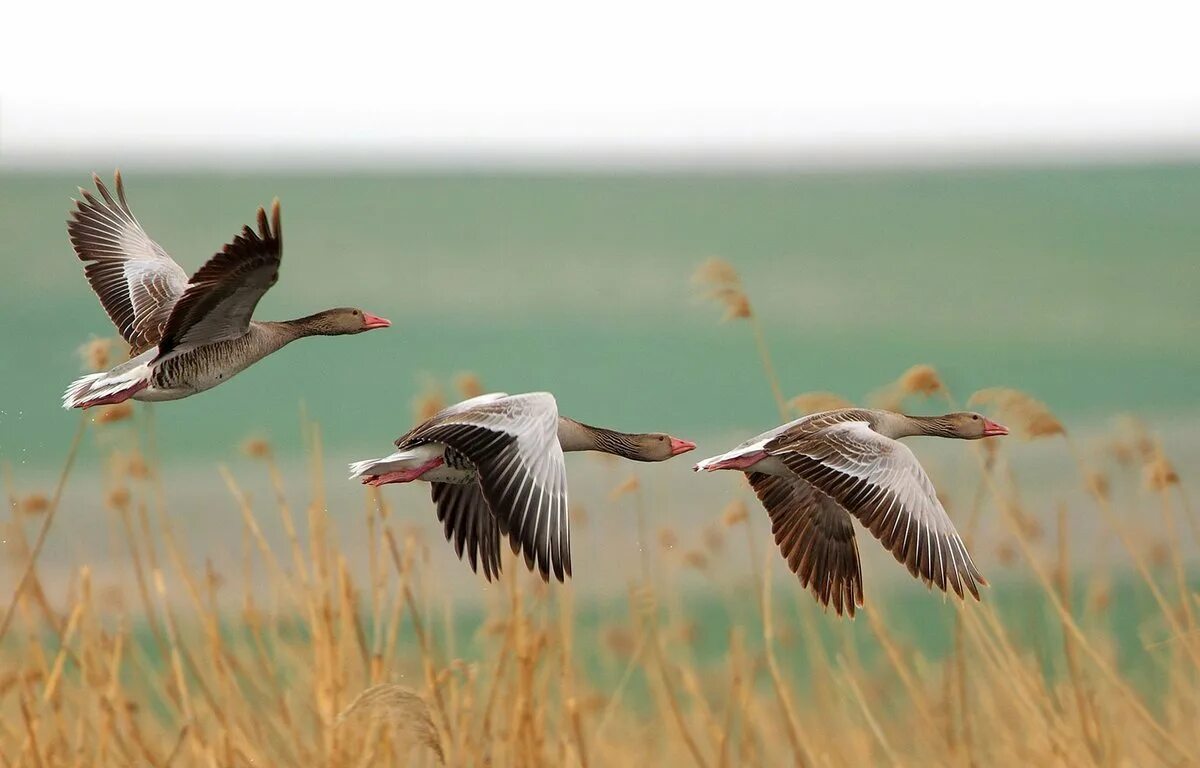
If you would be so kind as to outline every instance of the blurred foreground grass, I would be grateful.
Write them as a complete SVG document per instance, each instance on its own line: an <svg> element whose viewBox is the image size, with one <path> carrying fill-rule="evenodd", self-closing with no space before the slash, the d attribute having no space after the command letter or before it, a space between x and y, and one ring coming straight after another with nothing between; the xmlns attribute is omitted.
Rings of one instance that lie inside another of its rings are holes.
<svg viewBox="0 0 1200 768"><path fill-rule="evenodd" d="M327 508L317 425L303 428L314 472L298 506L267 441L251 440L243 449L266 475L275 499L267 511L251 502L233 471L220 469L242 525L223 536L226 548L238 548L241 567L220 572L175 531L153 445L153 411L113 408L87 416L108 459L102 495L114 544L125 550L130 589L99 584L87 563L74 563L65 595L44 589L30 553L57 510L57 493L17 496L10 477L9 566L24 579L16 602L6 605L0 640L0 757L5 765L565 765L1188 764L1200 759L1200 645L1198 588L1184 570L1198 530L1183 485L1152 434L1135 425L1109 447L1113 470L1084 466L1061 482L1084 485L1103 524L1089 535L1120 540L1125 565L1103 561L1074 569L1069 561L1067 516L1038 518L1008 467L1018 442L978 445L980 494L949 509L969 541L981 514L1004 517L1015 576L995 580L981 603L961 604L915 590L889 598L882 582L867 580L867 607L853 623L823 614L793 580L772 578L779 557L772 543L751 533L760 512L735 501L700 512L695 531L663 528L629 537L629 547L645 544L641 570L628 574L623 598L578 600L573 585L543 585L510 560L502 583L484 591L482 603L456 601L442 589L442 569L466 568L411 526L372 488L358 516L369 542L364 569L331 533L330 516L356 513ZM1067 442L1066 428L1038 403L1010 390L980 394L1028 436ZM948 397L934 371L918 366L878 393L879 398ZM730 580L712 565L734 547L748 549L750 572ZM1112 486L1133 481L1144 488L1136 508L1114 508ZM643 491L634 479L612 490L644 509ZM261 532L276 517L288 535L274 547ZM829 405L827 394L801 397L796 407ZM899 565L871 575L907 580ZM579 515L576 539L589 537L590 521Z"/></svg>

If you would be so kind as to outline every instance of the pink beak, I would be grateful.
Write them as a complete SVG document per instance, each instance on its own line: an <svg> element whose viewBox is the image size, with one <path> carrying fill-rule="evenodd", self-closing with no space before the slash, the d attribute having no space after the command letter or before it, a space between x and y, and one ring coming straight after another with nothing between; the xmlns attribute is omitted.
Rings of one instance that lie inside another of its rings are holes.
<svg viewBox="0 0 1200 768"><path fill-rule="evenodd" d="M671 456L676 456L690 451L696 449L696 444L690 441L672 437L671 440Z"/></svg>
<svg viewBox="0 0 1200 768"><path fill-rule="evenodd" d="M364 328L368 330L372 329L389 327L391 324L389 320L364 311L363 314L363 322Z"/></svg>
<svg viewBox="0 0 1200 768"><path fill-rule="evenodd" d="M1008 435L1009 431L1007 427L1004 426L987 419L984 419L984 423L983 436L986 437Z"/></svg>

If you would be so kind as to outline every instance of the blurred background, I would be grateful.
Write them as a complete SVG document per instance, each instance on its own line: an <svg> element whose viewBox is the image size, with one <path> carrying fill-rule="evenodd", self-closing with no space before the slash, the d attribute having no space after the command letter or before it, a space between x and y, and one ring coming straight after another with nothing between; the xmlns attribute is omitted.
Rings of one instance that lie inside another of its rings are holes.
<svg viewBox="0 0 1200 768"><path fill-rule="evenodd" d="M116 335L73 257L63 224L79 187L122 168L130 204L147 231L191 273L277 195L282 201L286 248L280 281L258 307L259 319L282 319L351 304L392 319L394 328L353 338L304 340L205 395L154 407L158 450L170 473L171 507L201 552L216 549L235 517L216 465L244 461L238 448L249 436L267 438L299 487L307 482L300 414L320 424L331 500L361 504L360 490L341 480L344 462L383 452L412 422L414 400L434 392L455 400L454 377L472 372L487 390L553 390L564 414L617 429L668 431L700 442L699 459L780 421L749 330L698 299L690 275L708 257L726 259L742 276L787 396L822 389L860 403L915 362L934 365L960 403L982 386L1014 386L1042 400L1078 434L1101 434L1121 412L1145 419L1179 460L1199 458L1200 102L1194 20L1148 6L1135 17L1086 5L1016 3L997 9L944 3L854 9L750 6L705 11L690 3L520 4L340 4L337 14L299 14L290 3L211 3L197 16L147 1L119 5L22 3L7 10L0 64L0 454L20 492L52 483L79 418L58 408L61 391L82 369L77 349L91 338ZM686 526L698 503L735 485L691 476L689 458L638 472L659 517ZM46 559L69 562L104 525L102 503L75 481L67 491L73 536L57 531ZM629 468L571 460L574 499L599 507ZM576 541L577 560L617 572L623 561L601 562L630 520L614 511ZM388 489L417 521L432 523L424 488ZM922 445L922 456L945 456L938 482L952 495L962 452ZM1033 446L1019 455L1034 483L1054 468ZM89 435L77 471L97 473L102 455ZM346 537L362 539L358 519L347 515Z"/></svg>

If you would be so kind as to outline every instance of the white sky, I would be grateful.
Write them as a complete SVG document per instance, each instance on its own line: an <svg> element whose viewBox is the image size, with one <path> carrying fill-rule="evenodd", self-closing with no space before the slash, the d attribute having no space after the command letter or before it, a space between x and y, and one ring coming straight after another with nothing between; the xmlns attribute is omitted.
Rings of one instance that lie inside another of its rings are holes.
<svg viewBox="0 0 1200 768"><path fill-rule="evenodd" d="M1200 155L1200 11L1195 4L1002 2L785 3L605 2L322 2L313 13L301 2L48 2L9 0L0 19L0 162L12 165L154 158L185 164L216 155L267 166L299 157L335 162L408 161L650 160L751 162L790 157L800 163L901 157L1129 154Z"/></svg>

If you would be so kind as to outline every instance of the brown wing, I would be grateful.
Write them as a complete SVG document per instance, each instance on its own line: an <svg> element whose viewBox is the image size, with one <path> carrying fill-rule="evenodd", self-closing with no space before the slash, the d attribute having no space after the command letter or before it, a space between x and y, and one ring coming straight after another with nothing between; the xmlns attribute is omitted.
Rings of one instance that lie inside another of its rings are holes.
<svg viewBox="0 0 1200 768"><path fill-rule="evenodd" d="M489 581L499 577L501 571L500 528L489 508L479 485L474 482L467 484L431 483L432 499L436 507L439 521L443 523L445 536L448 542L452 543L461 560L465 549L471 570L478 573L478 564L482 565L484 577Z"/></svg>
<svg viewBox="0 0 1200 768"><path fill-rule="evenodd" d="M853 618L856 608L863 605L863 581L853 525L850 515L835 502L803 481L754 472L747 476L757 496L770 516L774 538L789 567L799 578L802 586L809 588L824 607L832 604L839 617L844 611Z"/></svg>
<svg viewBox="0 0 1200 768"><path fill-rule="evenodd" d="M935 489L911 450L900 442L874 432L868 417L831 418L781 435L764 447L797 476L828 496L856 518L902 562L913 576L944 591L951 589L961 598L966 590L979 600L978 585L987 583L974 564L961 539L937 497Z"/></svg>
<svg viewBox="0 0 1200 768"><path fill-rule="evenodd" d="M106 312L135 355L155 346L159 340L175 302L183 293L188 282L186 273L141 227L127 204L121 175L117 170L115 177L116 199L97 175L93 175L93 180L102 200L80 187L81 200L77 200L67 224L68 234L78 258L85 263L85 275Z"/></svg>
<svg viewBox="0 0 1200 768"><path fill-rule="evenodd" d="M570 541L565 463L558 439L558 411L552 394L541 392L508 396L500 394L484 395L444 410L397 441L398 448L430 443L444 443L467 457L477 468L481 492L502 533L508 536L513 553L523 553L527 568L537 569L544 580L549 580L551 571L560 582L571 576Z"/></svg>
<svg viewBox="0 0 1200 768"><path fill-rule="evenodd" d="M246 333L256 305L269 288L276 283L281 259L281 233L280 206L277 198L272 205L270 226L265 210L260 208L257 214L259 233L247 227L194 274L172 310L159 345L158 360L183 349L238 337Z"/></svg>

